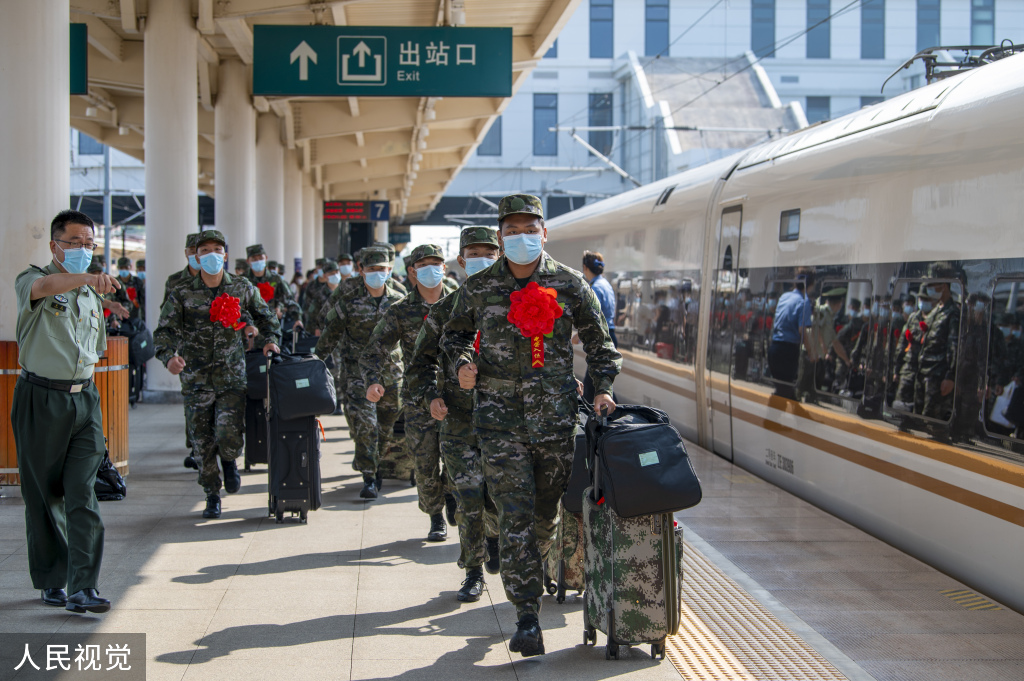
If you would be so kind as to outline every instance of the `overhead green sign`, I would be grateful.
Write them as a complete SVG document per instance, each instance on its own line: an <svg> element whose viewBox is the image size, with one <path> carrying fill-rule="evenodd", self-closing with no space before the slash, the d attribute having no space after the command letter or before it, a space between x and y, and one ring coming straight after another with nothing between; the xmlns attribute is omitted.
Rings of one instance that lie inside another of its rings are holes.
<svg viewBox="0 0 1024 681"><path fill-rule="evenodd" d="M321 26L285 26L255 25L254 33L253 94L283 96L392 96L507 97L512 95L512 28Z"/></svg>
<svg viewBox="0 0 1024 681"><path fill-rule="evenodd" d="M87 25L83 23L71 23L70 28L70 65L70 95L83 95L88 93L87 44Z"/></svg>

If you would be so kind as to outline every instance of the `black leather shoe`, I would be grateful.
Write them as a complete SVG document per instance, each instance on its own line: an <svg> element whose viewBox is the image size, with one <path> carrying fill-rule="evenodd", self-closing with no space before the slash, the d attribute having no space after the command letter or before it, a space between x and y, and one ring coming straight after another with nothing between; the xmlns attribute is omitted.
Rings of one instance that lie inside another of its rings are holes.
<svg viewBox="0 0 1024 681"><path fill-rule="evenodd" d="M446 540L447 536L447 530L444 518L440 512L431 516L431 526L425 541L432 542L442 542Z"/></svg>
<svg viewBox="0 0 1024 681"><path fill-rule="evenodd" d="M359 495L362 499L376 499L378 496L378 492L375 484L375 480L374 476L365 473L363 477L364 481L364 485Z"/></svg>
<svg viewBox="0 0 1024 681"><path fill-rule="evenodd" d="M52 606L65 606L67 603L67 595L64 589L58 588L48 589L41 590L42 601L44 604Z"/></svg>
<svg viewBox="0 0 1024 681"><path fill-rule="evenodd" d="M197 459L190 454L184 458L183 466L187 468L193 469L198 471L199 467Z"/></svg>
<svg viewBox="0 0 1024 681"><path fill-rule="evenodd" d="M240 489L241 479L240 474L238 470L236 461L232 460L230 461L221 459L221 464L224 476L224 488L230 494L236 493Z"/></svg>
<svg viewBox="0 0 1024 681"><path fill-rule="evenodd" d="M110 601L99 597L96 589L92 588L88 588L76 592L67 598L65 609L72 612L79 613L91 612L92 613L103 613L108 611L111 605Z"/></svg>
<svg viewBox="0 0 1024 681"><path fill-rule="evenodd" d="M488 558L485 564L485 568L489 574L498 574L500 570L499 541L497 537L487 537L486 540L488 554Z"/></svg>
<svg viewBox="0 0 1024 681"><path fill-rule="evenodd" d="M468 568L466 571L466 578L462 584L462 588L458 591L457 600L463 602L475 602L480 600L484 587L484 580L482 568L476 568Z"/></svg>
<svg viewBox="0 0 1024 681"><path fill-rule="evenodd" d="M545 654L542 632L537 615L531 613L523 616L517 623L517 630L509 642L509 651L514 652L519 652L523 657L527 657Z"/></svg>
<svg viewBox="0 0 1024 681"><path fill-rule="evenodd" d="M448 524L453 526L457 525L457 519L456 515L457 507L457 503L455 497L449 493L445 493L445 503L446 517Z"/></svg>
<svg viewBox="0 0 1024 681"><path fill-rule="evenodd" d="M201 516L207 519L216 519L221 517L221 500L218 494L211 494L207 496L207 505Z"/></svg>

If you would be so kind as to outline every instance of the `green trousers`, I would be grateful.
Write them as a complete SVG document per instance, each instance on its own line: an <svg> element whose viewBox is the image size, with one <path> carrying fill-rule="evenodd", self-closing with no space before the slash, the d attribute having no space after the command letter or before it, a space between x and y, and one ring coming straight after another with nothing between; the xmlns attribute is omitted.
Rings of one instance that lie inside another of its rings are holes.
<svg viewBox="0 0 1024 681"><path fill-rule="evenodd" d="M25 512L29 570L35 589L66 588L69 593L97 587L103 550L104 530L94 489L96 475L105 451L99 395L94 384L74 395L17 380L12 403L11 422L16 445Z"/></svg>

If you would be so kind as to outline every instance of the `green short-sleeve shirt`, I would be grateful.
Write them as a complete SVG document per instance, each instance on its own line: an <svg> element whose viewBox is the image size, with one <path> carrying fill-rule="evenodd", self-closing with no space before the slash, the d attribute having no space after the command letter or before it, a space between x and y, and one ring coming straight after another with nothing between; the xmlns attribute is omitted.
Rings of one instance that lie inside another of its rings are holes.
<svg viewBox="0 0 1024 681"><path fill-rule="evenodd" d="M16 333L19 350L19 362L23 369L52 380L79 380L92 378L94 366L106 348L106 338L100 296L90 287L80 287L66 293L50 296L31 301L31 291L33 282L47 275L62 273L52 261L45 269L30 267L17 276L15 286L18 305L18 317Z"/></svg>

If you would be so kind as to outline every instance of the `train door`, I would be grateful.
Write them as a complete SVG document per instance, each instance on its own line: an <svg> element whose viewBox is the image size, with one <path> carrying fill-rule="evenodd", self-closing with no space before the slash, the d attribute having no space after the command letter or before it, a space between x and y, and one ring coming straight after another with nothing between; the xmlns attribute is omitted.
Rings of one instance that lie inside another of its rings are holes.
<svg viewBox="0 0 1024 681"><path fill-rule="evenodd" d="M742 206L733 206L722 211L719 227L718 254L714 274L713 302L709 327L707 377L706 383L710 409L713 450L728 460L733 459L731 420L730 376L736 339L734 329L737 316L737 298L740 290L739 261L739 252L742 221Z"/></svg>

